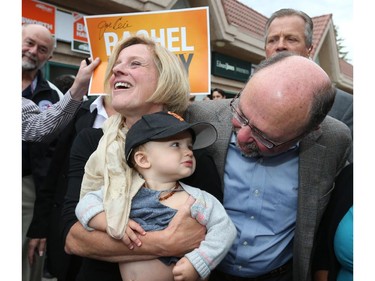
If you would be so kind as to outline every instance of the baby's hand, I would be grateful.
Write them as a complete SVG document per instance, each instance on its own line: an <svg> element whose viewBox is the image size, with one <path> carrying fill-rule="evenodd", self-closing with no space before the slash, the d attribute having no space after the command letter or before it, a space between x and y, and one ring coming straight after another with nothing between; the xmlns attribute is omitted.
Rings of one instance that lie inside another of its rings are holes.
<svg viewBox="0 0 375 281"><path fill-rule="evenodd" d="M143 236L147 234L146 233L142 227L136 222L133 220L129 219L127 227L125 231L125 233L122 239L123 243L130 249L132 250L133 249L135 245L139 247L143 244L139 238L139 236Z"/></svg>
<svg viewBox="0 0 375 281"><path fill-rule="evenodd" d="M195 281L200 280L200 276L199 275L193 266L187 258L183 257L176 264L173 269L174 280L177 281Z"/></svg>

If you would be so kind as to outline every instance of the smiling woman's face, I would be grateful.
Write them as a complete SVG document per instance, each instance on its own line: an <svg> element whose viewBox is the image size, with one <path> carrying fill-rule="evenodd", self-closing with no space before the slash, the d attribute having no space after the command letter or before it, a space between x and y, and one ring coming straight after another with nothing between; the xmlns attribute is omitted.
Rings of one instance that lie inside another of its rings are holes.
<svg viewBox="0 0 375 281"><path fill-rule="evenodd" d="M125 117L130 115L137 114L137 115L147 113L156 105L154 104L144 102L156 91L159 74L154 61L154 56L151 50L144 44L136 44L125 48L120 52L116 62L113 67L112 71L112 75L109 82L112 94L112 105L117 112L121 113Z"/></svg>

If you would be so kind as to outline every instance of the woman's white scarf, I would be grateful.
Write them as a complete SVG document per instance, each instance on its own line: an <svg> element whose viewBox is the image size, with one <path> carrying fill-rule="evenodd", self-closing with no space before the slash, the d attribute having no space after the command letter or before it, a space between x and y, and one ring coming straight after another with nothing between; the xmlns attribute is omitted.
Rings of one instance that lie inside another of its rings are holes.
<svg viewBox="0 0 375 281"><path fill-rule="evenodd" d="M107 223L107 233L117 239L121 239L124 235L129 217L132 199L139 189L144 183L144 181L137 172L126 164L125 157L125 137L128 129L123 126L123 118L120 114L116 114L107 119L103 125L103 130L104 134L100 141L96 151L90 157L85 166L85 172L82 183L80 197L81 198L88 192L100 189L104 186L103 197L104 210L106 215Z"/></svg>

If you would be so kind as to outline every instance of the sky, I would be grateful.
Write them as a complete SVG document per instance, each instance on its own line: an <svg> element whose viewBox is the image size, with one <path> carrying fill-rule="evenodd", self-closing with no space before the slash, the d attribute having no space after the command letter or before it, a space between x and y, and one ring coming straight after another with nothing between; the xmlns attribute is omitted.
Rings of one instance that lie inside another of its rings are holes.
<svg viewBox="0 0 375 281"><path fill-rule="evenodd" d="M354 31L353 22L353 0L277 0L237 0L240 2L248 6L267 17L269 17L274 12L282 8L292 8L300 10L306 13L311 17L313 17L328 14L333 14L333 23L338 29L339 38L343 39L342 43L343 51L348 52L347 59L349 63L353 64L353 43L354 41L352 37Z"/></svg>

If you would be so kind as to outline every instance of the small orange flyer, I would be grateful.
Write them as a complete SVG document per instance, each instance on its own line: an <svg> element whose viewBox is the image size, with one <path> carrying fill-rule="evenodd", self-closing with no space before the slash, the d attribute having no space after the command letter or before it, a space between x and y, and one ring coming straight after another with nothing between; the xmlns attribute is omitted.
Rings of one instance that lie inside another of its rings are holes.
<svg viewBox="0 0 375 281"><path fill-rule="evenodd" d="M125 36L130 36L136 34L140 34L148 36L178 56L181 60L188 72L191 90L191 94L208 94L210 89L210 48L208 7L151 12L103 15L88 16L84 16L90 48L90 51L93 58L99 57L102 61L95 71L90 84L89 95L100 95L104 93L104 76L109 57L115 45L119 41Z"/></svg>
<svg viewBox="0 0 375 281"><path fill-rule="evenodd" d="M84 16L81 14L74 12L72 14L74 20L73 25L73 39L71 43L71 49L74 51L88 54L90 53L85 25L84 20Z"/></svg>

